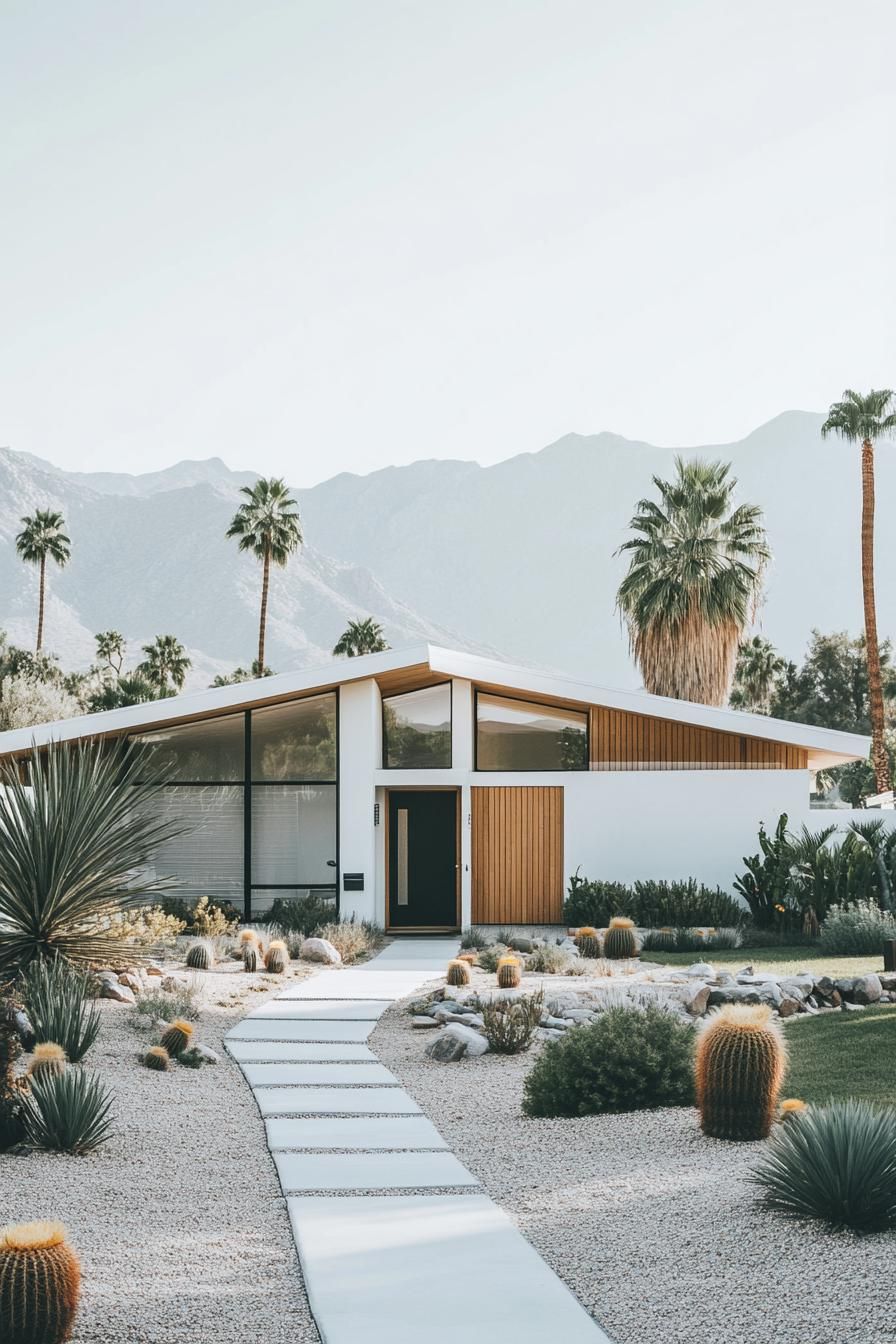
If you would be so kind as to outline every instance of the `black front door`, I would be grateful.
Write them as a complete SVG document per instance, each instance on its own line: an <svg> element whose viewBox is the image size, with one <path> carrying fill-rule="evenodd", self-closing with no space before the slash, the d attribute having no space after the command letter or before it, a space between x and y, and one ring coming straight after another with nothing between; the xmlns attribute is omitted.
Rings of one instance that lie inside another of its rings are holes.
<svg viewBox="0 0 896 1344"><path fill-rule="evenodd" d="M393 791L389 795L389 928L458 928L457 891L457 793L453 790L439 791Z"/></svg>

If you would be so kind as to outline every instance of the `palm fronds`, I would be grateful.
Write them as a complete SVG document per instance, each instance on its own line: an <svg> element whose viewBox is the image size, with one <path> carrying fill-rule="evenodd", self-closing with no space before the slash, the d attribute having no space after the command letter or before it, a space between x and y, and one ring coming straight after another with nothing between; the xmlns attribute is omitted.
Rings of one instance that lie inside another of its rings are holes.
<svg viewBox="0 0 896 1344"><path fill-rule="evenodd" d="M159 817L151 805L163 782L134 787L145 749L136 744L88 742L74 746L56 743L30 753L27 785L16 761L7 761L0 768L0 975L18 972L38 957L62 957L76 962L107 961L120 952L120 944L107 933L109 919L125 904L144 901L169 889L172 881L157 878L149 866L157 847L184 830L179 823Z"/></svg>

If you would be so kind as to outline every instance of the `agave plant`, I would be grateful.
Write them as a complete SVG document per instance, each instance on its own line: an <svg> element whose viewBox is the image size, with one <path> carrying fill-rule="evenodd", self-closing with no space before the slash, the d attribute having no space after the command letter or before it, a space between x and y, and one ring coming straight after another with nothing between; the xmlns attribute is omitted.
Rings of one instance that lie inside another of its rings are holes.
<svg viewBox="0 0 896 1344"><path fill-rule="evenodd" d="M23 1120L29 1143L40 1148L82 1154L93 1150L109 1138L112 1125L112 1099L99 1077L78 1069L69 1069L59 1074L31 1076L30 1091L23 1100Z"/></svg>
<svg viewBox="0 0 896 1344"><path fill-rule="evenodd" d="M38 958L27 967L21 978L22 997L34 1030L36 1042L51 1042L61 1046L70 1062L79 1062L96 1040L101 1021L98 1005L89 999L90 981L88 976L63 960Z"/></svg>
<svg viewBox="0 0 896 1344"><path fill-rule="evenodd" d="M107 935L109 920L124 904L144 902L171 887L171 881L157 879L147 866L159 845L183 831L181 824L158 817L151 804L165 780L140 786L140 806L135 790L145 749L135 744L90 742L76 746L54 743L43 750L32 748L26 784L18 762L8 761L0 769L0 976L16 973L37 958L63 957L77 962L108 961L120 953L120 943Z"/></svg>
<svg viewBox="0 0 896 1344"><path fill-rule="evenodd" d="M778 1128L751 1180L762 1189L761 1202L767 1207L792 1216L819 1219L836 1228L849 1227L866 1233L896 1226L896 1111L852 1099L802 1111Z"/></svg>

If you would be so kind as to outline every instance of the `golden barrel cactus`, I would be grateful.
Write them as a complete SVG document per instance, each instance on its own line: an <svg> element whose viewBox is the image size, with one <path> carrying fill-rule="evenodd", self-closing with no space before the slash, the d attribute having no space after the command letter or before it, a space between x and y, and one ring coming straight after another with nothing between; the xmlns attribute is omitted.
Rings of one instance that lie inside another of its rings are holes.
<svg viewBox="0 0 896 1344"><path fill-rule="evenodd" d="M284 974L287 968L289 958L286 944L280 940L272 940L264 957L264 965L267 972L273 974Z"/></svg>
<svg viewBox="0 0 896 1344"><path fill-rule="evenodd" d="M193 1034L193 1028L190 1023L182 1019L177 1019L170 1024L161 1037L160 1043L165 1049L170 1057L176 1057L188 1048Z"/></svg>
<svg viewBox="0 0 896 1344"><path fill-rule="evenodd" d="M165 1071L169 1069L170 1065L170 1057L166 1048L161 1045L156 1045L149 1048L143 1058L143 1063L145 1067L155 1071Z"/></svg>
<svg viewBox="0 0 896 1344"><path fill-rule="evenodd" d="M499 958L497 966L497 983L500 988L517 988L521 982L521 964L518 958L514 956L508 955Z"/></svg>
<svg viewBox="0 0 896 1344"><path fill-rule="evenodd" d="M584 926L578 929L575 938L575 943L580 955L586 958L596 959L600 957L601 953L600 941L598 931L590 926Z"/></svg>
<svg viewBox="0 0 896 1344"><path fill-rule="evenodd" d="M781 1101L779 1109L779 1116L782 1121L801 1114L805 1113L809 1108L806 1102L797 1098L788 1098Z"/></svg>
<svg viewBox="0 0 896 1344"><path fill-rule="evenodd" d="M260 949L258 943L253 941L247 941L242 944L242 961L244 971L248 973L256 973L261 963Z"/></svg>
<svg viewBox="0 0 896 1344"><path fill-rule="evenodd" d="M615 917L610 920L608 928L604 936L604 957L613 960L619 960L637 958L638 952L634 921L624 917Z"/></svg>
<svg viewBox="0 0 896 1344"><path fill-rule="evenodd" d="M39 1076L44 1077L60 1074L65 1070L67 1063L67 1057L63 1048L57 1044L50 1042L43 1042L35 1045L33 1057L27 1071L29 1077Z"/></svg>
<svg viewBox="0 0 896 1344"><path fill-rule="evenodd" d="M5 1227L0 1231L0 1338L7 1344L59 1344L70 1339L80 1295L80 1267L77 1257L67 1241L64 1227L58 1222L36 1222Z"/></svg>
<svg viewBox="0 0 896 1344"><path fill-rule="evenodd" d="M459 958L449 961L446 973L446 983L450 986L458 987L470 984L470 968L467 962Z"/></svg>
<svg viewBox="0 0 896 1344"><path fill-rule="evenodd" d="M695 1079L701 1128L708 1136L739 1141L759 1140L768 1136L776 1113L781 1085L786 1069L786 1050L780 1026L768 1006L726 1005L704 1022L697 1044Z"/></svg>

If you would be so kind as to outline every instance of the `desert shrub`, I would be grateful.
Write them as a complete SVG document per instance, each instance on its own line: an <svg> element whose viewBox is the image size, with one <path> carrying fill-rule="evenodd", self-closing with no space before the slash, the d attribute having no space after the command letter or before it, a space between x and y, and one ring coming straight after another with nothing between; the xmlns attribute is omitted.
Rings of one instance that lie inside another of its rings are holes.
<svg viewBox="0 0 896 1344"><path fill-rule="evenodd" d="M851 1099L805 1110L777 1128L751 1180L761 1189L760 1201L766 1207L795 1217L820 1219L835 1228L849 1227L865 1233L896 1227L896 1111Z"/></svg>
<svg viewBox="0 0 896 1344"><path fill-rule="evenodd" d="M896 919L890 914L881 910L873 900L857 901L851 907L831 906L820 931L819 944L824 952L839 955L880 955L884 940L896 939Z"/></svg>
<svg viewBox="0 0 896 1344"><path fill-rule="evenodd" d="M289 899L279 898L273 902L270 908L263 916L259 916L259 922L270 925L276 925L284 934L291 935L311 936L317 933L320 927L331 922L335 913L335 905L332 900L313 892L305 896Z"/></svg>
<svg viewBox="0 0 896 1344"><path fill-rule="evenodd" d="M556 944L546 943L536 946L526 960L527 969L541 974L565 974L571 960L571 956L568 950Z"/></svg>
<svg viewBox="0 0 896 1344"><path fill-rule="evenodd" d="M601 928L608 926L613 916L629 916L639 927L680 926L737 927L744 922L747 912L742 903L721 889L704 886L694 878L678 881L637 881L631 886L616 882L592 881L582 878L578 871L570 877L569 891L564 906L564 918L571 926L592 925Z"/></svg>
<svg viewBox="0 0 896 1344"><path fill-rule="evenodd" d="M529 1047L544 1011L544 995L542 990L530 995L523 995L516 999L496 999L482 1005L483 1032L493 1052L505 1054L516 1054Z"/></svg>
<svg viewBox="0 0 896 1344"><path fill-rule="evenodd" d="M641 1009L629 1006L608 1007L593 1023L569 1030L562 1039L547 1045L525 1080L524 1112L531 1116L572 1116L608 1112L621 1112L664 1106L687 1105L693 1101L692 1059L694 1038L692 1028L653 1003Z"/></svg>
<svg viewBox="0 0 896 1344"><path fill-rule="evenodd" d="M155 990L145 992L139 996L133 1010L138 1025L144 1022L150 1027L157 1019L169 1022L179 1018L196 1021L199 1017L200 1012L197 1002L199 990L194 980L172 991Z"/></svg>
<svg viewBox="0 0 896 1344"><path fill-rule="evenodd" d="M238 921L219 906L210 904L208 896L202 896L197 902L192 913L192 928L197 937L215 939L235 932Z"/></svg>
<svg viewBox="0 0 896 1344"><path fill-rule="evenodd" d="M15 1021L16 1006L9 994L0 994L0 1153L20 1142L24 1135L22 1112L23 1091L17 1077L16 1064L22 1052L20 1037Z"/></svg>
<svg viewBox="0 0 896 1344"><path fill-rule="evenodd" d="M508 954L509 949L505 944L495 943L479 952L478 963L480 968L490 973L496 973L500 959Z"/></svg>
<svg viewBox="0 0 896 1344"><path fill-rule="evenodd" d="M112 1123L111 1107L112 1099L99 1077L80 1069L67 1069L63 1073L35 1076L30 1081L30 1090L23 1101L23 1118L27 1139L34 1147L75 1153L87 1153L98 1147L109 1137Z"/></svg>
<svg viewBox="0 0 896 1344"><path fill-rule="evenodd" d="M344 921L324 924L318 931L318 936L330 942L339 952L344 963L350 963L370 955L379 945L382 940L382 931L375 925L367 921Z"/></svg>
<svg viewBox="0 0 896 1344"><path fill-rule="evenodd" d="M478 928L471 927L463 931L461 936L460 945L462 949L478 950L483 949L489 946L490 940L486 934Z"/></svg>
<svg viewBox="0 0 896 1344"><path fill-rule="evenodd" d="M106 930L109 937L141 947L155 947L172 944L188 925L186 920L168 913L159 905L153 905L124 910L110 917Z"/></svg>
<svg viewBox="0 0 896 1344"><path fill-rule="evenodd" d="M52 1042L61 1046L70 1062L75 1063L81 1060L96 1040L101 1021L98 1005L92 999L92 983L90 977L57 957L54 961L40 959L32 962L21 976L22 999L32 1024L36 1042Z"/></svg>

